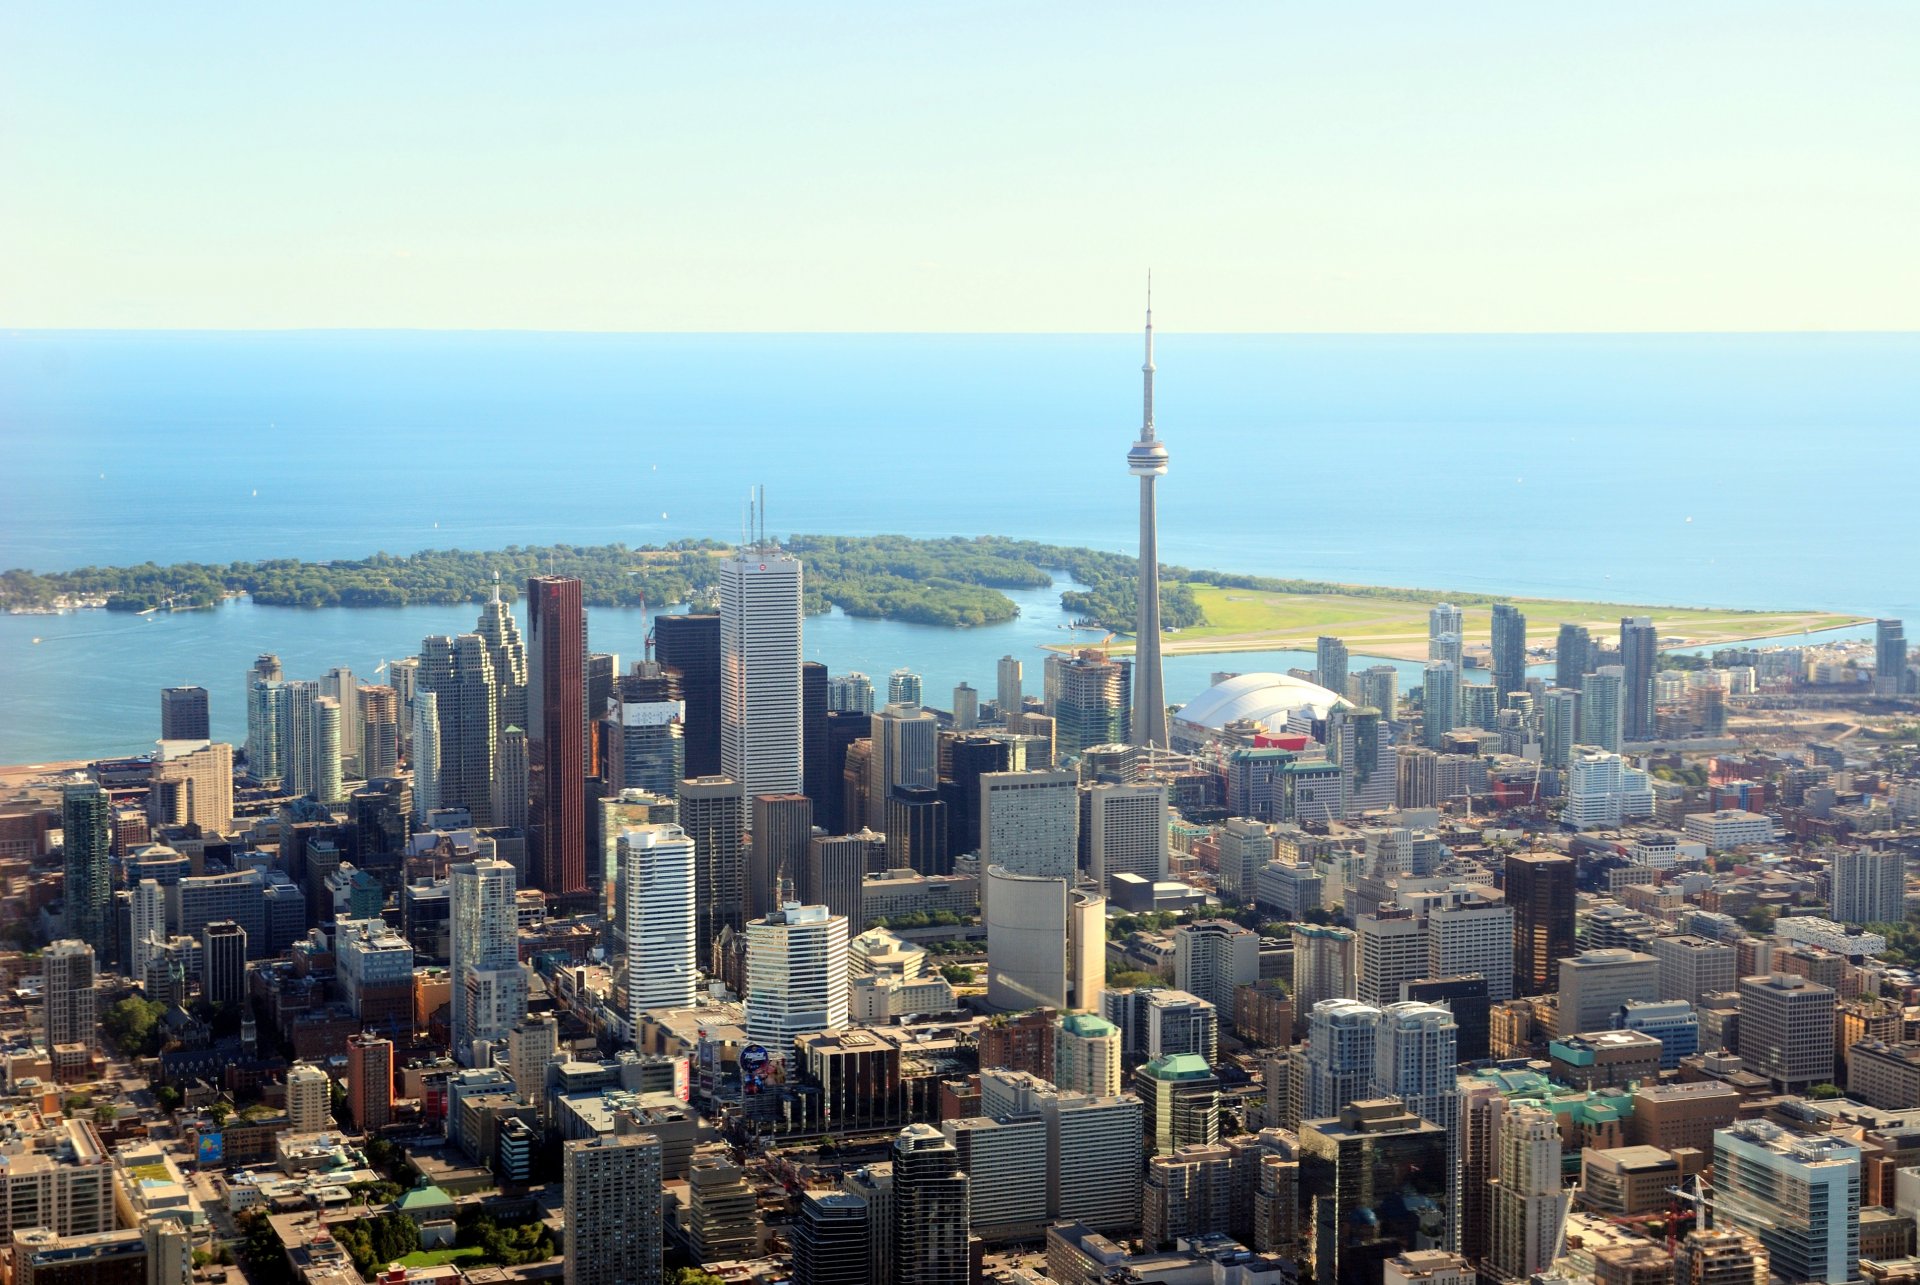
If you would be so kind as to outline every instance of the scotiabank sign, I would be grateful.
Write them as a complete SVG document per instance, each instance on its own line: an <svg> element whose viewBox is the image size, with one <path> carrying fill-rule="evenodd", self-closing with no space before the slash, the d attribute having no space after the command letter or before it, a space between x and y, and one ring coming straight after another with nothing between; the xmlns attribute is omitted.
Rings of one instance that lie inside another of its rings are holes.
<svg viewBox="0 0 1920 1285"><path fill-rule="evenodd" d="M642 727L661 726L680 720L684 713L684 702L650 702L620 705L620 721L623 726Z"/></svg>

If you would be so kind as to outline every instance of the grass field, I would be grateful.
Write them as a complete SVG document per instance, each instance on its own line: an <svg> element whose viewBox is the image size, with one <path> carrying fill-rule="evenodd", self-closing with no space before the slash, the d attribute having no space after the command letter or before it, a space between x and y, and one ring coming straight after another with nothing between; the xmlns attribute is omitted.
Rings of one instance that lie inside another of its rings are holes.
<svg viewBox="0 0 1920 1285"><path fill-rule="evenodd" d="M1427 613L1435 600L1426 597L1328 594L1320 595L1276 593L1195 584L1191 587L1208 623L1167 636L1162 649L1169 654L1281 649L1312 649L1318 634L1337 634L1354 653L1422 660L1426 655ZM1651 615L1666 645L1701 645L1797 634L1864 623L1866 618L1811 611L1758 612L1517 598L1511 600L1528 618L1529 638L1534 647L1550 646L1563 621L1589 625L1597 637L1616 635L1621 616ZM1465 644L1469 649L1489 642L1490 610L1486 605L1464 608Z"/></svg>
<svg viewBox="0 0 1920 1285"><path fill-rule="evenodd" d="M451 1247L433 1250L418 1250L397 1260L405 1267L427 1267L464 1262L477 1266L485 1253L484 1248L477 1246Z"/></svg>

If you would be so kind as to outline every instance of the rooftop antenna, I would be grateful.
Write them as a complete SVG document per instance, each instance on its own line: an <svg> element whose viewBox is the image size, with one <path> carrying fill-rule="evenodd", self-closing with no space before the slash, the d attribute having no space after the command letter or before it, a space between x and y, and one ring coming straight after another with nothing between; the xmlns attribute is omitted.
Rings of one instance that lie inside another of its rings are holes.
<svg viewBox="0 0 1920 1285"><path fill-rule="evenodd" d="M493 573L492 605L500 605L501 601L500 592L500 574L497 567Z"/></svg>

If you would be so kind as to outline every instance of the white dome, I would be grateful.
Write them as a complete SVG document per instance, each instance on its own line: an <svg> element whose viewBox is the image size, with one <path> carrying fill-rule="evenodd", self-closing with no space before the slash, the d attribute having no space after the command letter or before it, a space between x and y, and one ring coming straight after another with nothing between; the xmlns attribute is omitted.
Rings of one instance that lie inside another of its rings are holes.
<svg viewBox="0 0 1920 1285"><path fill-rule="evenodd" d="M1234 721L1254 720L1276 730L1284 726L1290 713L1310 708L1314 718L1324 718L1332 709L1348 704L1342 696L1309 681L1280 673L1243 673L1211 687L1177 711L1179 719L1217 731Z"/></svg>

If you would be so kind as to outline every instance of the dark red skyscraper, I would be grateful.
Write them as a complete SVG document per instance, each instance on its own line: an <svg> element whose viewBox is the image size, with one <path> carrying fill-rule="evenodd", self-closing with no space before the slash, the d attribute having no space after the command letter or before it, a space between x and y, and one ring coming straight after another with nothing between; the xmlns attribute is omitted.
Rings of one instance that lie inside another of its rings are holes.
<svg viewBox="0 0 1920 1285"><path fill-rule="evenodd" d="M585 837L586 673L586 639L581 580L547 576L530 578L527 587L528 639L528 748L531 807L529 815L533 884L550 895L576 894L586 889Z"/></svg>

